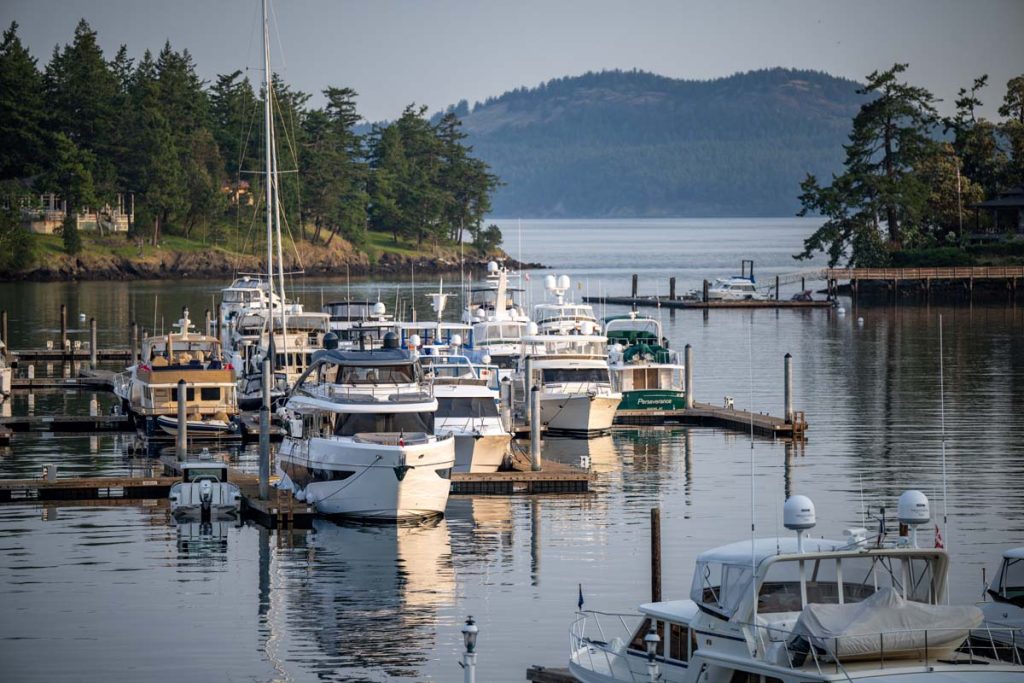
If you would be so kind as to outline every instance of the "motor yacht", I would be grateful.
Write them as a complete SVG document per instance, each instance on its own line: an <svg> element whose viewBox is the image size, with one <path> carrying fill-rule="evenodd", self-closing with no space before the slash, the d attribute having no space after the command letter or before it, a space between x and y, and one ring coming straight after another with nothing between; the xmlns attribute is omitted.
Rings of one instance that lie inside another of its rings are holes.
<svg viewBox="0 0 1024 683"><path fill-rule="evenodd" d="M361 351L330 348L315 353L312 364L292 388L282 411L289 428L278 453L278 465L284 476L282 486L292 489L296 497L313 505L322 514L381 520L420 518L442 514L447 501L455 455L454 438L436 434L434 424L438 404L413 352L400 348L396 334L385 335L383 348Z"/></svg>
<svg viewBox="0 0 1024 683"><path fill-rule="evenodd" d="M387 313L387 307L382 301L339 301L325 304L322 309L329 317L331 330L337 335L339 347L353 349L379 348L386 333L395 331L397 325L392 315Z"/></svg>
<svg viewBox="0 0 1024 683"><path fill-rule="evenodd" d="M734 276L727 278L717 278L708 289L708 299L713 301L769 300L768 293L757 289L755 281L752 277Z"/></svg>
<svg viewBox="0 0 1024 683"><path fill-rule="evenodd" d="M978 605L984 614L984 625L990 629L997 646L994 655L1001 659L1020 662L1024 654L1024 583L1024 546L1005 550L1002 557L1002 562L990 584L986 586L986 600ZM986 645L984 637L975 644L982 648Z"/></svg>
<svg viewBox="0 0 1024 683"><path fill-rule="evenodd" d="M548 294L554 297L555 301L538 304L534 307L533 319L537 326L540 334L572 334L576 333L591 334L600 327L590 304L579 304L565 298L572 283L567 275L558 276L548 275L545 279L545 289Z"/></svg>
<svg viewBox="0 0 1024 683"><path fill-rule="evenodd" d="M487 287L471 290L471 300L463 313L463 321L472 325L472 334L469 355L474 362L497 367L502 378L511 378L515 373L522 350L522 337L537 329L530 327L530 320L517 296L523 291L509 287L509 271L494 261L488 263Z"/></svg>
<svg viewBox="0 0 1024 683"><path fill-rule="evenodd" d="M181 464L182 480L172 485L169 494L170 510L176 519L210 521L226 515L235 516L239 513L241 504L241 492L237 485L228 481L228 465L220 461L200 459Z"/></svg>
<svg viewBox="0 0 1024 683"><path fill-rule="evenodd" d="M621 418L636 411L637 416L647 413L685 408L684 367L676 351L668 348L668 343L662 335L662 326L658 320L632 312L628 315L605 318L604 331L609 343L609 367L613 388L622 394L622 400L617 408Z"/></svg>
<svg viewBox="0 0 1024 683"><path fill-rule="evenodd" d="M911 535L887 542L883 533L869 535L865 529L848 529L844 541L802 537L815 523L813 502L803 496L792 496L784 506L784 525L798 536L740 541L699 554L688 599L643 604L635 617L595 611L580 612L571 627L569 671L583 683L656 680L671 683L691 683L869 681L873 683L908 683L929 680L988 683L1022 680L1024 667L987 657L971 644L973 636L984 637L980 608L946 604L948 557L942 548L918 548L915 527L928 519L928 500L918 491L907 492L900 497L900 523L911 524Z"/></svg>
<svg viewBox="0 0 1024 683"><path fill-rule="evenodd" d="M174 436L178 430L178 382L183 379L187 384L185 402L189 438L225 438L239 436L237 417L239 413L234 372L230 364L225 364L222 358L220 341L216 337L195 333L185 308L176 331L143 339L141 360L126 371L113 377L114 394L120 399L123 413L131 415L139 431L149 437Z"/></svg>

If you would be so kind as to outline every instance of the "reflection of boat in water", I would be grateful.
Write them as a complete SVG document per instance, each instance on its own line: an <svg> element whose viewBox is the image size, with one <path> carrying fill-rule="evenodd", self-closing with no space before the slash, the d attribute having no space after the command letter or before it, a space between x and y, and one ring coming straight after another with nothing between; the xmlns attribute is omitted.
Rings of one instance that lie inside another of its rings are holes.
<svg viewBox="0 0 1024 683"><path fill-rule="evenodd" d="M307 555L314 572L283 573L285 609L293 643L289 646L293 653L303 652L301 664L321 676L330 676L342 669L349 680L377 680L390 677L415 677L415 671L429 661L434 652L439 610L455 601L455 577L447 522L439 517L420 524L376 525L338 524L328 520L314 520L314 534L307 542Z"/></svg>
<svg viewBox="0 0 1024 683"><path fill-rule="evenodd" d="M599 474L622 470L621 460L616 451L613 435L607 434L586 439L582 439L566 436L545 436L544 443L543 457L554 461L579 467L588 468Z"/></svg>
<svg viewBox="0 0 1024 683"><path fill-rule="evenodd" d="M176 525L177 547L180 554L227 561L226 553L229 531L236 523L232 521L216 521L210 522L186 521L178 520Z"/></svg>

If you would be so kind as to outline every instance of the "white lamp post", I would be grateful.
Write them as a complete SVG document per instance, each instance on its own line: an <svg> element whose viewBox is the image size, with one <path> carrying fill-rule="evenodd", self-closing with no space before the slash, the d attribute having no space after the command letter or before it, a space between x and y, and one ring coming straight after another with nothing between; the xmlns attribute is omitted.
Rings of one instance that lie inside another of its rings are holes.
<svg viewBox="0 0 1024 683"><path fill-rule="evenodd" d="M464 640L465 650L462 664L464 672L464 683L475 683L475 670L476 654L475 649L478 629L472 616L469 616L461 630Z"/></svg>
<svg viewBox="0 0 1024 683"><path fill-rule="evenodd" d="M647 666L649 682L656 683L659 677L658 668L655 659L657 647L661 640L656 631L653 622L644 638L648 657L648 662Z"/></svg>

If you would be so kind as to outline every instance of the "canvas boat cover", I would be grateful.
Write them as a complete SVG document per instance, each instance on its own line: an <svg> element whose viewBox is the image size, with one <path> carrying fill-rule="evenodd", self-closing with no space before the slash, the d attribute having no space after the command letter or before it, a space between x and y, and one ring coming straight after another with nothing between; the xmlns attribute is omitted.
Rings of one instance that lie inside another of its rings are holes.
<svg viewBox="0 0 1024 683"><path fill-rule="evenodd" d="M971 629L979 627L984 619L981 610L974 606L932 605L906 600L892 587L881 589L862 602L850 604L808 604L794 626L791 644L800 649L797 641L802 639L817 649L845 661L861 659L923 657L927 648L930 659L955 650L967 637Z"/></svg>

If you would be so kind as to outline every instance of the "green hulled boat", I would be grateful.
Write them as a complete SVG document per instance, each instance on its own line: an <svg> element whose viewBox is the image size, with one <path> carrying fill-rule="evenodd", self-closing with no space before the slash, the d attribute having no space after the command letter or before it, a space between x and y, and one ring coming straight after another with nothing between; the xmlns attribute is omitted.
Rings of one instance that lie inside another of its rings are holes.
<svg viewBox="0 0 1024 683"><path fill-rule="evenodd" d="M623 394L617 413L641 411L651 411L655 412L685 409L684 366L679 360L677 352L668 348L668 342L662 336L661 323L653 318L639 316L633 312L627 315L604 318L604 331L609 343L609 364L613 388Z"/></svg>

